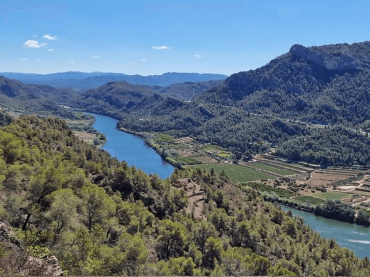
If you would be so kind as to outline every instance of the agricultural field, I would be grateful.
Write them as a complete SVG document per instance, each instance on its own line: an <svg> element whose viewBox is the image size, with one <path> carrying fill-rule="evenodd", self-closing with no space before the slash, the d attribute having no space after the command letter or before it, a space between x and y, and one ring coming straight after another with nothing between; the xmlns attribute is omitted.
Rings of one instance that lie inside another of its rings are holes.
<svg viewBox="0 0 370 277"><path fill-rule="evenodd" d="M165 134L154 134L154 142L171 142L175 140L176 139L172 136Z"/></svg>
<svg viewBox="0 0 370 277"><path fill-rule="evenodd" d="M356 190L354 192L359 195L370 197L370 192L368 192L362 191Z"/></svg>
<svg viewBox="0 0 370 277"><path fill-rule="evenodd" d="M351 196L345 193L335 192L323 192L325 193L320 193L313 196L313 195L311 196L324 200L330 200L332 201L345 199L350 197Z"/></svg>
<svg viewBox="0 0 370 277"><path fill-rule="evenodd" d="M313 205L318 205L326 203L324 202L326 201L315 197L309 196L299 196L292 199L293 201L299 204L305 204L309 203Z"/></svg>
<svg viewBox="0 0 370 277"><path fill-rule="evenodd" d="M219 174L223 171L224 171L226 175L234 181L244 183L262 179L274 179L275 177L259 172L249 168L238 165L232 164L210 164L206 165L197 165L192 168L199 168L203 170L209 170L213 167L215 171L218 175Z"/></svg>
<svg viewBox="0 0 370 277"><path fill-rule="evenodd" d="M171 157L171 159L175 160L176 163L178 163L190 165L201 164L201 162L195 157Z"/></svg>
<svg viewBox="0 0 370 277"><path fill-rule="evenodd" d="M274 193L281 198L284 198L289 199L293 194L289 191L283 189L275 188L274 187L263 184L257 183L249 183L247 184L243 184L245 185L253 188L257 190L262 193L265 192L270 193Z"/></svg>
<svg viewBox="0 0 370 277"><path fill-rule="evenodd" d="M271 172L276 173L282 175L291 175L294 173L290 171L289 170L276 168L269 165L268 165L261 163L250 163L247 165L249 165L256 168Z"/></svg>

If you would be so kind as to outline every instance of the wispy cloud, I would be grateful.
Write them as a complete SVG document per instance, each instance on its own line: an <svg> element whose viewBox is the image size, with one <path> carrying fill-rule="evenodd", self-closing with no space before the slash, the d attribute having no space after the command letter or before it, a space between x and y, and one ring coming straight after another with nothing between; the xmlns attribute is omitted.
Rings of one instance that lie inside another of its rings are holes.
<svg viewBox="0 0 370 277"><path fill-rule="evenodd" d="M39 62L41 60L37 59L36 62Z"/></svg>
<svg viewBox="0 0 370 277"><path fill-rule="evenodd" d="M94 55L93 54L92 58L96 59L100 57L98 55Z"/></svg>
<svg viewBox="0 0 370 277"><path fill-rule="evenodd" d="M23 61L27 61L29 59L25 58L21 58L18 60Z"/></svg>
<svg viewBox="0 0 370 277"><path fill-rule="evenodd" d="M155 50L167 50L172 49L168 46L153 46L152 48Z"/></svg>
<svg viewBox="0 0 370 277"><path fill-rule="evenodd" d="M33 48L35 49L43 47L47 45L47 43L39 43L38 41L34 40L28 40L24 43L24 47L27 48Z"/></svg>
<svg viewBox="0 0 370 277"><path fill-rule="evenodd" d="M202 58L202 55L196 54L193 56L197 58Z"/></svg>
<svg viewBox="0 0 370 277"><path fill-rule="evenodd" d="M75 61L71 61L71 64L75 64Z"/></svg>
<svg viewBox="0 0 370 277"><path fill-rule="evenodd" d="M144 59L141 59L142 62L146 62L148 60Z"/></svg>
<svg viewBox="0 0 370 277"><path fill-rule="evenodd" d="M51 49L46 50L49 52L54 52L56 50L49 48Z"/></svg>
<svg viewBox="0 0 370 277"><path fill-rule="evenodd" d="M47 34L42 37L48 40L53 40L51 41L57 40L57 36L52 36L48 34Z"/></svg>

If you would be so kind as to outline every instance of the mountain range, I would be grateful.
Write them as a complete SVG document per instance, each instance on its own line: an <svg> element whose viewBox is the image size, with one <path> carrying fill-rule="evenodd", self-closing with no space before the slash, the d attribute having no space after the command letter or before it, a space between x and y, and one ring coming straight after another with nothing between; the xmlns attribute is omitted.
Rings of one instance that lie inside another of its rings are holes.
<svg viewBox="0 0 370 277"><path fill-rule="evenodd" d="M183 73L167 73L160 75L140 76L142 75L129 75L118 73L111 73L95 72L91 73L77 72L69 72L49 74L44 75L38 74L34 74L12 73L6 72L0 74L8 78L17 80L29 84L37 84L48 85L56 87L65 87L83 90L85 90L98 87L110 82L125 81L134 84L150 86L169 86L177 83L192 82L205 82L215 80L223 80L227 78L227 75L215 74Z"/></svg>

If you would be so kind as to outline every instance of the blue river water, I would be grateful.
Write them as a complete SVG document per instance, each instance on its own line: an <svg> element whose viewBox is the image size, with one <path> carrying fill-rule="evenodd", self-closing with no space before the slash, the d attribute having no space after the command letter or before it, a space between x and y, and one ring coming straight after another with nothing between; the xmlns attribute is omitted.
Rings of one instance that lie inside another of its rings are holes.
<svg viewBox="0 0 370 277"><path fill-rule="evenodd" d="M93 126L97 131L106 135L107 139L107 143L101 148L109 152L114 157L121 161L123 160L127 162L129 166L134 166L141 169L148 174L156 174L163 179L170 177L174 170L173 166L163 160L159 154L145 143L144 140L137 136L120 131L116 128L117 120L112 118L95 114L91 114L94 115L96 120Z"/></svg>
<svg viewBox="0 0 370 277"><path fill-rule="evenodd" d="M298 216L304 218L306 224L307 224L314 230L320 233L323 237L328 238L334 239L341 246L349 249L355 252L356 256L363 258L366 256L370 257L370 228L361 226L360 225L347 223L316 216L314 214L299 210L282 206L282 209L285 211L291 210L294 216Z"/></svg>

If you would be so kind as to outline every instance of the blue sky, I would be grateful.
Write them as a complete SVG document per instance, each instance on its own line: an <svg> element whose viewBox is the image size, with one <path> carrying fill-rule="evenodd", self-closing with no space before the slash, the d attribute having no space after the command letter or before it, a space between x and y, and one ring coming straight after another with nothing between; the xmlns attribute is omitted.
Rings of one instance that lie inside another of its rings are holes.
<svg viewBox="0 0 370 277"><path fill-rule="evenodd" d="M146 75L161 74L167 72L189 72L230 74L260 67L267 63L272 59L288 51L293 44L302 44L306 46L340 43L351 43L369 40L370 28L368 12L370 7L370 2L366 0L340 1L325 0L297 1L278 1L256 0L227 2L218 0L204 1L108 0L104 1L96 0L63 0L59 1L37 1L34 7L25 5L23 11L17 10L12 6L8 7L9 15L7 23L0 16L0 72L48 73L70 71L78 71L91 72L96 71ZM0 15L4 15L4 1L0 1ZM33 1L17 1L20 4Z"/></svg>

